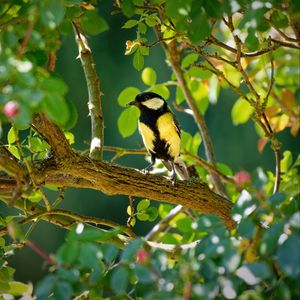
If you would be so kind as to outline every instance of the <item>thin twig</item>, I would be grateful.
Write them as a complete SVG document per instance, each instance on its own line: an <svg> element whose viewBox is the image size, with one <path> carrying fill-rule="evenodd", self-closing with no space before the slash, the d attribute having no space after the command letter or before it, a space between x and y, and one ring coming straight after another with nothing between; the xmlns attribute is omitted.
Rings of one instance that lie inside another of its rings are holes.
<svg viewBox="0 0 300 300"><path fill-rule="evenodd" d="M130 215L128 219L127 224L130 228L132 225L131 223L134 217L134 209L133 202L133 198L130 194L129 197L129 201L130 211Z"/></svg>
<svg viewBox="0 0 300 300"><path fill-rule="evenodd" d="M114 228L121 227L121 225L109 220L104 219L95 217L82 216L82 215L72 212L67 211L60 209L53 209L50 211L42 211L38 213L31 215L28 217L20 221L19 224L22 225L38 220L43 219L51 220L57 216L63 216L67 217L72 220L68 222L68 227L66 228L70 228L73 225L78 222L83 223L88 223L96 225L102 225ZM123 227L124 228L124 233L125 233L130 237L135 237L135 233L128 227ZM0 236L2 236L7 232L7 228L5 227L0 229Z"/></svg>
<svg viewBox="0 0 300 300"><path fill-rule="evenodd" d="M19 58L24 54L26 46L29 40L33 30L34 22L32 21L30 21L27 28L25 36L18 50L17 51L16 57Z"/></svg>
<svg viewBox="0 0 300 300"><path fill-rule="evenodd" d="M184 211L184 207L182 205L178 205L172 209L165 218L161 219L151 230L145 237L145 240L148 241L155 239L158 234L163 231L164 231L167 226L169 226L170 221L176 217L179 213Z"/></svg>
<svg viewBox="0 0 300 300"><path fill-rule="evenodd" d="M46 252L41 248L35 244L35 243L30 240L27 240L26 242L26 246L27 246L33 250L36 253L40 256L50 265L56 265L56 263L53 257Z"/></svg>
<svg viewBox="0 0 300 300"><path fill-rule="evenodd" d="M231 184L235 184L235 182L233 178L227 176L221 172L213 166L204 160L197 156L189 152L186 152L186 151L182 153L183 155L191 158L195 160L195 162L205 169L212 173L216 174L218 176L225 182Z"/></svg>
<svg viewBox="0 0 300 300"><path fill-rule="evenodd" d="M88 102L89 114L91 118L91 135L92 139L90 147L90 156L92 159L101 160L102 158L102 148L104 144L104 119L101 104L101 97L102 93L100 89L100 84L91 50L89 47L87 39L83 32L82 28L80 26L78 22L72 21L76 39L78 45L79 53L78 57L80 58L82 66L85 76L88 90L89 100Z"/></svg>

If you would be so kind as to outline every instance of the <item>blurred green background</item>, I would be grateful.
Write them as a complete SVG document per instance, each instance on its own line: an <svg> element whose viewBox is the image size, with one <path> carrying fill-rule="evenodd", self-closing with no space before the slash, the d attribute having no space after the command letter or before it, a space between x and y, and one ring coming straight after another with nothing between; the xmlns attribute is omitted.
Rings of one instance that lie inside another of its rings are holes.
<svg viewBox="0 0 300 300"><path fill-rule="evenodd" d="M102 102L105 120L105 144L128 148L138 148L142 146L142 141L137 132L129 138L123 139L117 129L117 119L122 109L117 102L118 95L126 86L134 86L142 90L146 88L142 82L139 73L132 67L132 56L124 56L126 40L135 40L135 31L120 29L126 20L121 14L111 15L112 6L110 2L104 1L100 3L100 13L108 22L111 29L97 36L89 38L90 44L94 57L103 93ZM222 90L217 104L209 107L205 117L214 146L217 160L228 165L235 171L244 169L253 172L257 166L261 166L265 169L274 171L274 155L268 144L262 155L257 152L257 142L258 138L251 121L241 126L233 126L231 119L231 109L237 96L229 90ZM76 141L74 148L81 150L88 149L87 143L90 139L90 120L88 116L87 102L88 98L86 84L80 62L77 58L78 50L73 36L63 37L61 49L58 54L57 71L64 79L69 86L68 96L76 105L78 112L78 124L71 130L74 134ZM67 189L61 208L87 215L106 218L126 225L127 216L126 209L128 205L128 196L117 196L109 197L97 191ZM16 268L16 280L36 282L46 273L47 267L41 258L29 248L26 247L17 251L16 255L9 259L11 266ZM64 238L64 230L41 221L31 234L31 239L40 247L49 253L54 253ZM171 71L165 62L165 58L162 48L158 45L150 50L150 54L145 61L145 66L151 66L158 74L158 83L169 79ZM142 156L127 156L117 160L117 164L138 168L142 168L147 164ZM298 151L296 138L291 137L287 130L279 135L279 139L284 143L282 150L290 149L295 156ZM183 130L193 134L197 131L196 125L191 117L181 113L175 112ZM134 229L137 234L144 234L152 227L150 222L137 222ZM105 159L109 160L113 154L105 152ZM55 200L55 193L49 193L50 200ZM169 101L173 102L175 94L171 88L172 93ZM154 35L149 34L149 40L155 40ZM200 155L204 157L202 145ZM0 209L6 209L2 204Z"/></svg>

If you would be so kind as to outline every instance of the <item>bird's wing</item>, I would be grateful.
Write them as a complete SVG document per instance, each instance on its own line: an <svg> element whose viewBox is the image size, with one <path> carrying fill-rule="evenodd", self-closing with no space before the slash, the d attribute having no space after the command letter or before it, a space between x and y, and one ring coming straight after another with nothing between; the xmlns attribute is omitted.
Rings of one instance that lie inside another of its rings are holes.
<svg viewBox="0 0 300 300"><path fill-rule="evenodd" d="M181 133L180 126L174 114L173 113L174 123L176 128L176 132L177 132L180 138L181 138Z"/></svg>

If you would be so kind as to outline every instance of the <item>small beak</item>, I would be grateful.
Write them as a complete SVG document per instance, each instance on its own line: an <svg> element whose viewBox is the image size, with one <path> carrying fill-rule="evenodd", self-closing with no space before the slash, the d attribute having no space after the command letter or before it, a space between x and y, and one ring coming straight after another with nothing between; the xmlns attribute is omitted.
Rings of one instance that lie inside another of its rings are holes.
<svg viewBox="0 0 300 300"><path fill-rule="evenodd" d="M134 100L126 104L127 108L129 106L133 106L133 105L137 106L139 104Z"/></svg>

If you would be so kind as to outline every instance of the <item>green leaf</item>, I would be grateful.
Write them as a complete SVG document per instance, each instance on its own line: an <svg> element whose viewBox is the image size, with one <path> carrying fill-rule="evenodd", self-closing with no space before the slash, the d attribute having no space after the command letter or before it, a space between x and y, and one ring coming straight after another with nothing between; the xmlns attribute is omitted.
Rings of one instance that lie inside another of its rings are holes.
<svg viewBox="0 0 300 300"><path fill-rule="evenodd" d="M80 246L79 254L78 259L79 257L79 261L83 267L92 268L96 267L98 264L98 258L97 254L99 251L99 249L95 244L91 243L82 243Z"/></svg>
<svg viewBox="0 0 300 300"><path fill-rule="evenodd" d="M50 76L52 77L45 78L41 83L41 88L51 93L54 91L58 93L63 95L68 91L68 87L66 83L65 83L63 79L57 76Z"/></svg>
<svg viewBox="0 0 300 300"><path fill-rule="evenodd" d="M264 232L262 239L260 243L259 248L260 254L265 256L268 257L272 256L273 254L277 252L279 238L283 232L284 224L281 222L274 224Z"/></svg>
<svg viewBox="0 0 300 300"><path fill-rule="evenodd" d="M150 206L150 200L146 199L142 199L138 204L137 206L137 210L138 212L144 210Z"/></svg>
<svg viewBox="0 0 300 300"><path fill-rule="evenodd" d="M143 210L142 212L138 212L137 215L137 219L141 221L148 221L150 216L145 212Z"/></svg>
<svg viewBox="0 0 300 300"><path fill-rule="evenodd" d="M191 67L187 73L188 74L192 77L194 77L202 79L206 79L211 77L212 75L212 73L210 71L201 69L198 67ZM205 65L204 63L203 65Z"/></svg>
<svg viewBox="0 0 300 300"><path fill-rule="evenodd" d="M249 119L254 110L254 109L245 99L241 98L239 98L234 104L231 113L231 115L233 122L234 125L237 125L246 123Z"/></svg>
<svg viewBox="0 0 300 300"><path fill-rule="evenodd" d="M226 77L230 82L232 84L236 87L239 87L240 85L241 77L241 73L236 70L236 68L228 64L225 64L224 69L224 73Z"/></svg>
<svg viewBox="0 0 300 300"><path fill-rule="evenodd" d="M121 3L121 10L124 15L129 18L133 16L135 10L134 3L130 0L123 0Z"/></svg>
<svg viewBox="0 0 300 300"><path fill-rule="evenodd" d="M167 16L171 18L177 19L180 17L186 17L191 9L190 4L191 1L189 0L175 0L177 1L171 0L167 0L166 2L165 9Z"/></svg>
<svg viewBox="0 0 300 300"><path fill-rule="evenodd" d="M31 152L33 153L37 153L42 151L46 149L43 149L43 144L40 138L35 136L33 137L28 137L28 146Z"/></svg>
<svg viewBox="0 0 300 300"><path fill-rule="evenodd" d="M182 68L186 68L190 66L190 65L195 63L199 57L199 55L194 53L191 53L187 55L183 58L181 65Z"/></svg>
<svg viewBox="0 0 300 300"><path fill-rule="evenodd" d="M155 277L153 273L149 271L151 270L150 269L140 264L136 264L134 270L134 272L138 279L138 282L144 284L149 284L155 281Z"/></svg>
<svg viewBox="0 0 300 300"><path fill-rule="evenodd" d="M139 116L139 112L137 108L135 107L130 107L130 108L123 110L120 115L118 119L118 127L119 131L123 138L131 136L136 130L137 128L137 121Z"/></svg>
<svg viewBox="0 0 300 300"><path fill-rule="evenodd" d="M69 118L64 127L65 130L69 130L73 128L77 123L78 118L78 114L77 109L75 105L69 98L65 98L66 104L68 105L68 109L70 114Z"/></svg>
<svg viewBox="0 0 300 300"><path fill-rule="evenodd" d="M287 173L286 172L288 171L292 164L293 159L291 151L287 151L289 150L285 151L284 151L282 160L281 160L280 164L281 172Z"/></svg>
<svg viewBox="0 0 300 300"><path fill-rule="evenodd" d="M139 46L139 49L142 55L144 56L148 56L149 54L149 47L143 46Z"/></svg>
<svg viewBox="0 0 300 300"><path fill-rule="evenodd" d="M8 144L10 145L16 142L17 137L15 133L15 129L12 127L11 127L8 132L7 136Z"/></svg>
<svg viewBox="0 0 300 300"><path fill-rule="evenodd" d="M146 212L148 216L148 220L151 222L155 221L157 219L158 215L158 211L156 207L150 207L146 209Z"/></svg>
<svg viewBox="0 0 300 300"><path fill-rule="evenodd" d="M40 16L42 23L50 29L55 29L62 21L64 17L65 11L64 3L63 0L43 0L42 2L41 0Z"/></svg>
<svg viewBox="0 0 300 300"><path fill-rule="evenodd" d="M18 281L10 281L9 283L8 281L9 288L7 292L7 293L12 295L15 296L21 296L26 293L26 292L30 290L30 285L28 285Z"/></svg>
<svg viewBox="0 0 300 300"><path fill-rule="evenodd" d="M152 68L148 67L146 67L142 72L141 78L142 76L142 80L146 85L150 86L153 86L156 82L156 73Z"/></svg>
<svg viewBox="0 0 300 300"><path fill-rule="evenodd" d="M259 45L259 41L256 35L256 29L250 27L249 29L248 27L248 34L246 39L245 40L245 44L250 51L254 51L258 49Z"/></svg>
<svg viewBox="0 0 300 300"><path fill-rule="evenodd" d="M142 34L145 34L147 30L147 27L144 23L140 22L139 21L138 28L138 32Z"/></svg>
<svg viewBox="0 0 300 300"><path fill-rule="evenodd" d="M288 17L279 10L274 10L270 18L272 22L276 27L280 28L284 28L288 26L289 24Z"/></svg>
<svg viewBox="0 0 300 300"><path fill-rule="evenodd" d="M160 21L156 14L151 14L153 15L150 15L145 18L145 23L146 21L147 26L152 27L156 25L157 23L158 25Z"/></svg>
<svg viewBox="0 0 300 300"><path fill-rule="evenodd" d="M287 198L285 194L280 192L276 192L278 193L272 194L269 198L269 200L274 207L279 205Z"/></svg>
<svg viewBox="0 0 300 300"><path fill-rule="evenodd" d="M79 253L79 244L76 242L67 242L60 247L57 253L57 254L63 263L71 265L78 257Z"/></svg>
<svg viewBox="0 0 300 300"><path fill-rule="evenodd" d="M224 174L228 176L233 176L233 172L231 168L227 165L223 163L217 163L217 167L219 171L220 171Z"/></svg>
<svg viewBox="0 0 300 300"><path fill-rule="evenodd" d="M53 291L54 286L57 280L57 277L53 275L48 275L40 281L36 287L35 291L35 295L37 298L38 299L47 299L48 297Z"/></svg>
<svg viewBox="0 0 300 300"><path fill-rule="evenodd" d="M20 106L20 113L17 117L13 118L14 122L15 125L17 129L24 130L28 128L32 118L32 113L29 106L25 104L21 103Z"/></svg>
<svg viewBox="0 0 300 300"><path fill-rule="evenodd" d="M215 104L217 103L220 92L220 85L218 79L216 75L212 75L212 76L210 80L209 92L208 95L209 101L211 104Z"/></svg>
<svg viewBox="0 0 300 300"><path fill-rule="evenodd" d="M9 146L8 149L17 159L20 159L20 154L18 149L17 146L12 145L14 146Z"/></svg>
<svg viewBox="0 0 300 300"><path fill-rule="evenodd" d="M116 258L119 252L119 250L116 246L107 244L104 244L101 246L105 262L108 264L112 263Z"/></svg>
<svg viewBox="0 0 300 300"><path fill-rule="evenodd" d="M252 264L246 264L239 268L236 272L237 276L241 278L243 280L249 285L255 285L259 283L263 280L269 277L271 274L269 267L263 262L256 262Z"/></svg>
<svg viewBox="0 0 300 300"><path fill-rule="evenodd" d="M68 141L70 145L74 144L75 142L75 137L73 133L69 132L64 132L64 134Z"/></svg>
<svg viewBox="0 0 300 300"><path fill-rule="evenodd" d="M54 287L53 292L53 298L57 300L61 300L70 299L72 298L72 289L71 284L65 281L58 281Z"/></svg>
<svg viewBox="0 0 300 300"><path fill-rule="evenodd" d="M222 6L218 0L210 0L208 1L203 1L203 6L206 12L209 17L215 18L215 19L220 17L222 13Z"/></svg>
<svg viewBox="0 0 300 300"><path fill-rule="evenodd" d="M168 88L164 85L162 84L158 84L160 85L156 85L151 88L151 91L158 94L164 98L166 100L170 97L170 93Z"/></svg>
<svg viewBox="0 0 300 300"><path fill-rule="evenodd" d="M185 99L185 98L182 91L180 87L177 86L176 89L176 102L177 104L181 104Z"/></svg>
<svg viewBox="0 0 300 300"><path fill-rule="evenodd" d="M88 34L92 35L96 35L108 30L109 28L108 24L105 19L98 15L97 10L92 10L90 11L86 11L84 16L82 19L82 24L83 28Z"/></svg>
<svg viewBox="0 0 300 300"><path fill-rule="evenodd" d="M211 30L211 24L210 24L208 16L200 9L199 13L194 10L194 11L192 16L191 17L191 22L188 27L188 35L192 42L196 44L200 42L206 38L210 34ZM198 6L202 4L195 2L193 3ZM193 8L194 9L194 5Z"/></svg>
<svg viewBox="0 0 300 300"><path fill-rule="evenodd" d="M177 228L183 232L189 232L194 229L192 228L193 220L191 218L187 217L184 217L180 219L176 222Z"/></svg>
<svg viewBox="0 0 300 300"><path fill-rule="evenodd" d="M52 92L50 95L50 93L45 96L42 105L43 110L49 117L49 118L60 126L64 128L68 121L70 117L70 113L68 105L64 97L60 95L60 94L56 92Z"/></svg>
<svg viewBox="0 0 300 300"><path fill-rule="evenodd" d="M122 27L122 28L127 29L131 28L137 25L138 24L138 20L135 20L134 19L130 20L126 21L126 22Z"/></svg>
<svg viewBox="0 0 300 300"><path fill-rule="evenodd" d="M129 281L128 280L129 274L128 269L124 266L119 266L112 271L112 277L111 275L110 285L113 291L117 293L124 292L125 292L128 286Z"/></svg>
<svg viewBox="0 0 300 300"><path fill-rule="evenodd" d="M288 237L280 247L278 251L278 262L281 268L286 275L293 278L299 278L300 274L300 257L299 253L300 243L300 238L298 235L294 234Z"/></svg>
<svg viewBox="0 0 300 300"><path fill-rule="evenodd" d="M124 261L131 262L135 260L136 253L138 249L142 246L143 242L143 240L139 238L138 238L128 244L125 248L121 254L121 261Z"/></svg>
<svg viewBox="0 0 300 300"><path fill-rule="evenodd" d="M127 87L120 93L118 97L118 101L119 105L125 107L129 102L134 100L138 93L139 95L140 91L138 88L132 87Z"/></svg>
<svg viewBox="0 0 300 300"><path fill-rule="evenodd" d="M136 52L134 53L133 60L133 65L135 69L139 71L143 68L144 64L144 58L139 48L138 48Z"/></svg>

